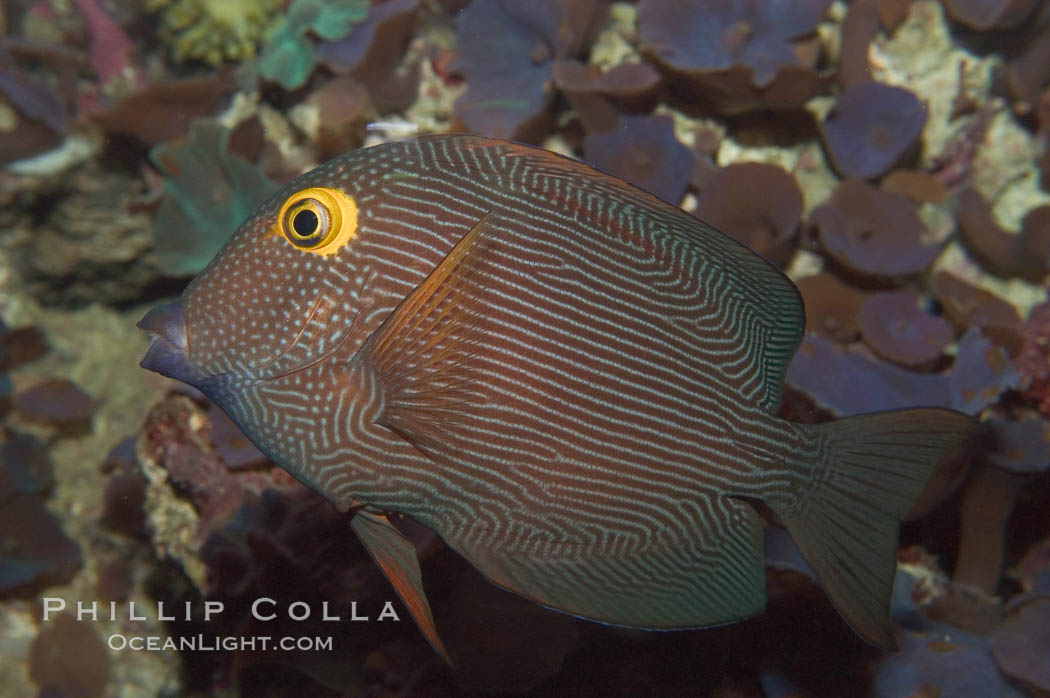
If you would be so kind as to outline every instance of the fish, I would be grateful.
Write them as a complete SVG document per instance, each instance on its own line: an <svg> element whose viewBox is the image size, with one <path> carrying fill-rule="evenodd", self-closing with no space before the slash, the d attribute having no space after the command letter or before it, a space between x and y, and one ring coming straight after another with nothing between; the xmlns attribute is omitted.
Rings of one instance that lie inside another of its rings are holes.
<svg viewBox="0 0 1050 698"><path fill-rule="evenodd" d="M933 472L981 434L981 422L956 411L928 408L862 415L819 424L799 424L778 417L785 372L800 343L805 326L802 302L794 284L774 265L714 227L636 187L576 160L522 144L467 135L433 135L347 152L292 181L247 219L178 300L152 308L138 324L153 338L141 366L196 387L224 411L269 458L351 517L350 526L401 597L428 642L450 664L427 599L415 547L393 522L405 515L429 528L495 584L551 609L605 624L644 629L704 628L759 615L765 605L763 530L769 512L787 529L839 614L866 641L889 650L895 643L889 612L899 528Z"/></svg>

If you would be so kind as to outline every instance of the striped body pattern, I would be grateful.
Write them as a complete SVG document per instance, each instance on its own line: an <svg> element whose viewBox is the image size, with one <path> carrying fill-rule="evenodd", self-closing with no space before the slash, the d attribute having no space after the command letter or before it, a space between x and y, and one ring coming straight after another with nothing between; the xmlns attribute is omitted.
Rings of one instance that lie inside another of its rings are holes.
<svg viewBox="0 0 1050 698"><path fill-rule="evenodd" d="M217 402L269 456L342 509L408 514L434 530L496 583L546 605L595 620L636 627L677 628L725 623L759 612L764 604L761 520L751 502L764 501L783 519L847 620L874 642L886 645L885 615L897 526L942 455L973 429L963 416L932 410L809 428L778 419L781 383L804 326L800 298L789 280L763 259L709 226L640 190L571 160L520 145L472 137L438 136L370 148L339 157L288 185L243 225L209 267L187 289L179 306L179 368L167 373L194 383ZM843 526L845 539L865 529L885 538L876 551L840 551L819 528ZM310 248L314 222L322 224L339 219L341 241ZM868 461L896 450L899 462L873 478Z"/></svg>

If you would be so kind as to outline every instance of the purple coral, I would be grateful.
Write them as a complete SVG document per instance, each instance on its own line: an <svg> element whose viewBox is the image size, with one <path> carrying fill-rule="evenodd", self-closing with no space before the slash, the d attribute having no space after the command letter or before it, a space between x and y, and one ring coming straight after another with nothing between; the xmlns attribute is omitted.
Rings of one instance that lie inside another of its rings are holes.
<svg viewBox="0 0 1050 698"><path fill-rule="evenodd" d="M55 698L99 698L104 695L110 672L110 657L92 622L80 621L73 613L63 612L52 618L40 629L30 648L28 659L29 676L41 690L37 695Z"/></svg>
<svg viewBox="0 0 1050 698"><path fill-rule="evenodd" d="M0 593L26 589L35 584L52 584L68 581L81 566L82 559L79 545L66 535L58 518L48 510L38 497L24 494L17 494L0 505L0 530L4 531L0 543Z"/></svg>
<svg viewBox="0 0 1050 698"><path fill-rule="evenodd" d="M629 110L647 111L656 96L656 89L660 82L660 74L647 63L634 62L621 64L603 72L596 66L572 59L555 60L552 73L554 84L565 97L588 133L611 130L618 124L619 106L625 107Z"/></svg>
<svg viewBox="0 0 1050 698"><path fill-rule="evenodd" d="M850 342L858 337L860 330L857 318L867 296L864 292L844 283L832 274L825 272L798 279L797 286L804 302L806 321L806 331L840 342Z"/></svg>
<svg viewBox="0 0 1050 698"><path fill-rule="evenodd" d="M789 368L786 378L788 385L811 397L820 407L839 417L864 413L921 406L951 408L974 415L996 401L1004 391L1015 388L1020 384L1020 376L1010 364L1007 353L984 338L978 329L970 329L959 342L958 356L949 373L923 374L853 351L844 351L822 337L810 336L805 339Z"/></svg>
<svg viewBox="0 0 1050 698"><path fill-rule="evenodd" d="M1029 688L1031 695L1050 694L1050 664L1047 660L1046 650L1050 645L1050 597L1043 596L1022 604L1005 618L1002 625L991 637L989 642L993 656L1003 673L1020 684Z"/></svg>
<svg viewBox="0 0 1050 698"><path fill-rule="evenodd" d="M678 0L643 0L639 4L638 17L641 42L664 63L681 70L726 70L735 65L744 65L751 69L754 83L760 87L770 85L780 68L799 64L791 42L812 32L831 4L831 0L805 0L770 2L759 0L714 0L701 4L683 3Z"/></svg>
<svg viewBox="0 0 1050 698"><path fill-rule="evenodd" d="M681 201L693 169L692 156L689 150L676 139L674 132L673 121L668 115L652 116L621 116L618 129L589 135L584 142L584 159L600 169L623 178L667 201L677 205Z"/></svg>
<svg viewBox="0 0 1050 698"><path fill-rule="evenodd" d="M997 415L988 420L995 430L999 447L989 458L995 465L1015 473L1034 474L1050 470L1050 421L1035 412L1024 416L1017 416L1009 420Z"/></svg>
<svg viewBox="0 0 1050 698"><path fill-rule="evenodd" d="M0 438L4 439L0 446L0 503L19 493L28 494L39 494L46 493L54 483L52 463L47 448L35 437L29 434L0 432Z"/></svg>
<svg viewBox="0 0 1050 698"><path fill-rule="evenodd" d="M844 351L821 337L812 336L805 339L789 368L786 378L788 385L811 397L818 406L840 417L877 411L949 404L948 383L944 375L936 374L922 374L852 351Z"/></svg>
<svg viewBox="0 0 1050 698"><path fill-rule="evenodd" d="M869 81L849 88L839 96L834 107L821 124L821 131L836 170L845 177L868 179L883 175L914 150L927 119L927 107L914 93L906 89Z"/></svg>
<svg viewBox="0 0 1050 698"><path fill-rule="evenodd" d="M335 73L349 75L366 86L372 101L384 108L400 109L408 106L417 97L419 77L418 64L413 64L409 70L402 70L401 61L405 54L405 48L414 35L421 4L420 0L387 0L383 2L373 2L365 20L352 28L347 36L340 40L320 43L317 49L318 58Z"/></svg>
<svg viewBox="0 0 1050 698"><path fill-rule="evenodd" d="M919 307L919 296L914 290L906 289L897 291L873 294L866 301L861 309L859 317L861 332L864 340L873 351L885 358L908 367L916 367L930 364L940 357L944 348L953 338L954 333L950 325L942 318L929 314Z"/></svg>
<svg viewBox="0 0 1050 698"><path fill-rule="evenodd" d="M940 304L944 315L957 327L966 328L973 326L982 327L996 327L1011 331L1021 323L1017 310L1008 302L945 271L941 271L933 277L932 291Z"/></svg>
<svg viewBox="0 0 1050 698"><path fill-rule="evenodd" d="M759 109L798 110L810 97L825 91L831 75L814 70L817 47L809 38L830 4L829 0L801 0L797 2L772 2L720 0L706 3L686 3L673 0L642 0L638 10L639 31L644 51L655 59L674 78L668 81L672 98L694 108L714 109L725 115Z"/></svg>
<svg viewBox="0 0 1050 698"><path fill-rule="evenodd" d="M553 97L548 81L554 56L555 16L550 7L535 13L535 21L521 21L518 15L526 6L494 1L490 2L474 2L460 14L457 38L459 56L452 69L464 75L468 83L468 91L458 99L454 107L456 115L470 131L494 137L530 139L531 132L547 111ZM550 5L546 2L536 5Z"/></svg>
<svg viewBox="0 0 1050 698"><path fill-rule="evenodd" d="M130 138L148 147L185 136L193 120L214 114L236 90L237 85L230 71L220 70L205 76L157 80L122 99L111 108L93 116L107 134Z"/></svg>
<svg viewBox="0 0 1050 698"><path fill-rule="evenodd" d="M80 426L90 421L95 408L95 401L73 382L67 379L54 378L43 381L17 394L14 400L15 408L27 419L58 426Z"/></svg>
<svg viewBox="0 0 1050 698"><path fill-rule="evenodd" d="M942 0L949 14L954 19L975 29L982 30L988 30L994 28L1005 28L1015 26L1024 20L1032 11L1039 0Z"/></svg>
<svg viewBox="0 0 1050 698"><path fill-rule="evenodd" d="M958 354L952 368L949 386L950 398L948 406L970 414L977 414L986 407L995 403L1004 391L1016 388L1022 383L1020 375L1010 362L1007 352L984 337L980 330L971 327L963 336L958 345Z"/></svg>
<svg viewBox="0 0 1050 698"><path fill-rule="evenodd" d="M571 3L567 0L542 0L524 3L511 0L489 0L485 2L473 2L460 14L457 35L458 56L451 69L467 79L468 89L454 104L455 116L472 132L488 136L538 141L540 126L545 122L554 94L550 80L555 58L570 58L578 54L589 40L597 19L603 16L607 6L594 2Z"/></svg>
<svg viewBox="0 0 1050 698"><path fill-rule="evenodd" d="M964 243L988 270L1000 276L1009 277L1019 277L1035 282L1040 282L1050 270L1050 206L1042 206L1032 209L1025 215L1019 234L1013 234L1005 230L998 224L991 206L974 189L965 189L960 196L956 217Z"/></svg>
<svg viewBox="0 0 1050 698"><path fill-rule="evenodd" d="M66 133L68 119L63 103L49 88L17 70L9 60L5 52L0 49L0 95L9 106L15 117L15 123L0 134L0 164L6 163L35 155L58 145Z"/></svg>
<svg viewBox="0 0 1050 698"><path fill-rule="evenodd" d="M754 162L739 162L722 169L707 182L699 197L695 214L700 218L745 244L757 252L779 264L785 263L793 250L793 241L803 210L803 195L793 177L782 168L774 164Z"/></svg>
<svg viewBox="0 0 1050 698"><path fill-rule="evenodd" d="M861 275L876 277L894 277L921 273L926 269L940 251L938 246L925 244L926 229L911 202L901 196L887 193L854 179L848 179L839 184L829 201L816 209L811 216L811 223L816 226L821 245L836 262Z"/></svg>

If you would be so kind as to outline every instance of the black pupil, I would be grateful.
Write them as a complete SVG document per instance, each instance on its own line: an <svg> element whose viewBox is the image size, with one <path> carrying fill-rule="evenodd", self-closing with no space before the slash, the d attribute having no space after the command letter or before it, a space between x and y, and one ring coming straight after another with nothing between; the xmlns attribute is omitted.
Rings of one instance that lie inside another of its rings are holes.
<svg viewBox="0 0 1050 698"><path fill-rule="evenodd" d="M306 238L313 236L318 233L319 225L319 219L317 214L313 210L305 209L296 213L293 217L292 222L292 226L295 232L299 237Z"/></svg>

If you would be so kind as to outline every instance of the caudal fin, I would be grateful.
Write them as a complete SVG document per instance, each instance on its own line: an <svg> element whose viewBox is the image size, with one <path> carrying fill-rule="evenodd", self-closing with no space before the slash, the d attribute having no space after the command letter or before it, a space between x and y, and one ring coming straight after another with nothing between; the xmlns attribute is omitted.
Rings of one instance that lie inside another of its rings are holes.
<svg viewBox="0 0 1050 698"><path fill-rule="evenodd" d="M772 504L842 617L860 634L878 646L891 650L895 645L888 613L894 577L899 525L915 503L932 473L939 464L983 431L981 423L961 413L935 409L919 409L864 415L818 425L824 445L823 462L817 469L812 489L790 505Z"/></svg>

